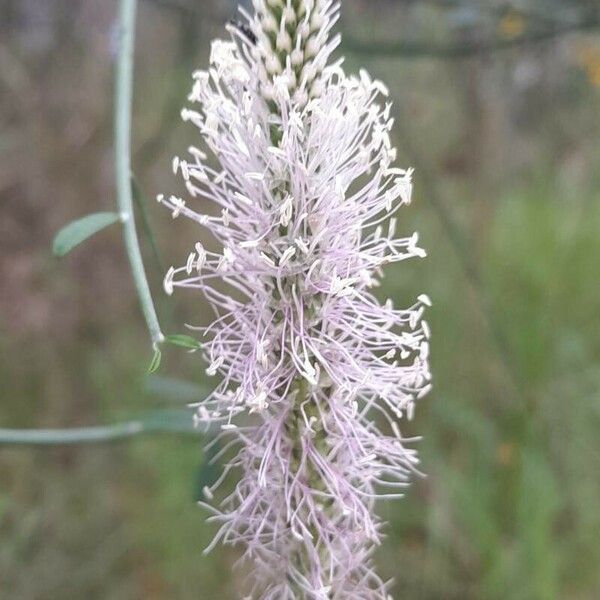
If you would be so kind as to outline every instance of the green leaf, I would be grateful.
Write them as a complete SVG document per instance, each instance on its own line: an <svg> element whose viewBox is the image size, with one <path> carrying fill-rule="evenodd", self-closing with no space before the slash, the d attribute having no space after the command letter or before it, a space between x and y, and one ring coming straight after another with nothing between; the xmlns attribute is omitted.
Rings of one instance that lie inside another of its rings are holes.
<svg viewBox="0 0 600 600"><path fill-rule="evenodd" d="M178 346L194 350L198 350L200 347L200 343L196 339L191 336L183 334L174 334L165 336L165 342Z"/></svg>
<svg viewBox="0 0 600 600"><path fill-rule="evenodd" d="M150 364L148 368L148 373L151 374L157 371L159 367L161 362L162 354L159 348L155 346L154 354Z"/></svg>
<svg viewBox="0 0 600 600"><path fill-rule="evenodd" d="M62 257L79 244L91 236L119 220L119 214L112 212L100 212L83 217L64 226L56 235L53 242L53 254L58 257Z"/></svg>

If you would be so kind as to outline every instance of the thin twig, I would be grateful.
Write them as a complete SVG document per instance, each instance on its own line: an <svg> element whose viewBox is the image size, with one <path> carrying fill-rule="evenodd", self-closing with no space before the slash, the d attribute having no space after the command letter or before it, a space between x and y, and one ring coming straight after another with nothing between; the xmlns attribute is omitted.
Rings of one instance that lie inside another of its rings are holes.
<svg viewBox="0 0 600 600"><path fill-rule="evenodd" d="M497 18L501 18L509 14L513 13L523 18L529 23L541 24L555 26L561 22L550 13L546 14L521 7L511 6L511 3L502 3L498 5L483 4L478 0L412 0L413 3L428 4L443 10L457 10L461 11L466 10L489 15Z"/></svg>
<svg viewBox="0 0 600 600"><path fill-rule="evenodd" d="M164 339L158 320L145 272L135 226L132 198L131 181L131 162L130 153L133 65L136 0L121 0L119 21L119 39L115 86L114 150L117 202L123 226L123 233L126 250L139 300L147 325L153 346L156 348Z"/></svg>
<svg viewBox="0 0 600 600"><path fill-rule="evenodd" d="M600 17L595 15L587 19L573 23L567 23L550 28L511 38L496 38L465 43L447 44L438 45L418 42L409 42L402 40L379 41L375 40L360 40L347 35L343 37L342 49L347 51L364 55L399 58L419 58L423 57L445 59L462 59L477 55L531 45L549 41L572 32L584 32L600 28Z"/></svg>

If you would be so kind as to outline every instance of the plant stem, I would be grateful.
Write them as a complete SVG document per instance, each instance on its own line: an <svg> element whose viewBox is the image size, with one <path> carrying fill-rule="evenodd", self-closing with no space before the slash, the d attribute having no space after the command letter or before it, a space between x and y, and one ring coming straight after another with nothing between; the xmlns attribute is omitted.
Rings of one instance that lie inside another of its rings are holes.
<svg viewBox="0 0 600 600"><path fill-rule="evenodd" d="M124 241L137 293L150 335L152 343L155 348L163 341L164 337L160 328L145 272L136 231L133 210L131 183L131 159L130 154L132 90L136 0L121 0L119 17L118 52L115 81L114 122L114 150L117 204L123 226Z"/></svg>
<svg viewBox="0 0 600 600"><path fill-rule="evenodd" d="M34 428L24 429L0 428L0 446L8 445L31 446L64 445L111 442L154 433L197 433L190 424L188 415L186 411L168 411L160 412L150 411L132 420L97 426L67 428L45 429Z"/></svg>
<svg viewBox="0 0 600 600"><path fill-rule="evenodd" d="M134 436L144 431L143 423L135 421L108 426L100 426L77 428L53 429L0 429L0 444L17 445L56 445L110 441Z"/></svg>

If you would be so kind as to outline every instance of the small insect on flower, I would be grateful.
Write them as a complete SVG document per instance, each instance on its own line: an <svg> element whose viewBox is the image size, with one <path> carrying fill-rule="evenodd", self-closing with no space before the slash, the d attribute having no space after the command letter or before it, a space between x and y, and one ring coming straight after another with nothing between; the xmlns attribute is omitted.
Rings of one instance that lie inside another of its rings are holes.
<svg viewBox="0 0 600 600"><path fill-rule="evenodd" d="M230 19L226 24L232 27L241 33L253 45L257 43L257 38L255 34L251 28L247 25L240 21L236 19Z"/></svg>
<svg viewBox="0 0 600 600"><path fill-rule="evenodd" d="M412 170L392 166L396 153L391 137L392 121L386 87L363 71L357 76L345 74L341 60L330 59L341 38L331 32L338 18L339 3L332 0L253 0L254 14L229 24L232 41L213 41L209 69L196 72L189 100L195 107L182 110L182 117L198 129L199 139L187 159L175 159L172 166L191 194L185 200L166 194L158 198L175 216L182 215L212 234L220 250L213 252L196 243L182 268L170 268L164 282L167 294L180 287L202 293L216 315L212 324L200 326L207 375L220 378L211 394L197 405L196 424L215 423L230 456L221 480L205 490L206 505L220 529L207 551L220 542L241 546L246 560L254 562L252 600L389 600L388 585L375 573L372 548L382 542L382 524L374 510L375 500L400 498L418 467L418 456L402 436L398 420L412 418L419 401L431 388L428 362L430 329L422 317L431 300L423 294L407 309L396 308L390 300L382 304L374 293L386 264L426 256L415 233L396 238L396 212L411 202ZM226 495L219 491L220 482L235 476L234 490ZM214 212L203 206L207 200L215 204Z"/></svg>

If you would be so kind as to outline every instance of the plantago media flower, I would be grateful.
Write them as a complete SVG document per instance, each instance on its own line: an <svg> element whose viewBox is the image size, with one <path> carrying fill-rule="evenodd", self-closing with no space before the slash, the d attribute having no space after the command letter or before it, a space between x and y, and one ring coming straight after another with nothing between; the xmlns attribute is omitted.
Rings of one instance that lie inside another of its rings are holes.
<svg viewBox="0 0 600 600"><path fill-rule="evenodd" d="M372 569L371 553L380 540L381 523L372 510L375 499L399 497L418 461L415 451L405 446L396 420L412 417L416 401L429 390L428 347L429 330L421 315L429 301L423 294L410 308L396 309L389 300L382 306L370 290L377 285L383 265L425 255L416 236L395 238L395 212L411 200L411 171L391 166L396 154L388 135L393 124L385 86L361 70L359 77L345 75L340 61L329 59L340 39L329 35L338 15L338 3L330 0L254 0L255 15L245 15L248 27L230 26L232 41L213 41L209 70L196 72L189 100L193 106L181 114L199 129L204 148L191 147L187 159L174 158L174 170L182 175L190 198L158 197L176 216L183 215L209 229L223 250L215 254L197 243L184 266L170 269L164 281L168 293L178 286L200 290L215 311L215 321L203 330L208 375L220 375L221 381L209 397L197 405L197 423L219 423L225 449L237 449L225 472L237 471L239 479L234 491L212 510L211 519L221 525L213 543L239 544L254 563L252 599L387 599L387 587ZM203 215L197 211L207 199L218 209ZM219 482L204 493L210 501Z"/></svg>

